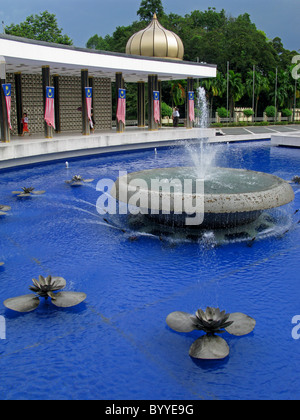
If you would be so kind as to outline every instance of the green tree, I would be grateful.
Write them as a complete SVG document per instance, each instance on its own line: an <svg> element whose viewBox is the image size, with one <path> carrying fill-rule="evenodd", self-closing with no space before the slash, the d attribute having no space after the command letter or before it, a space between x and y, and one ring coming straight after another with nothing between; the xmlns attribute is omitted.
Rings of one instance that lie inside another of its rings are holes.
<svg viewBox="0 0 300 420"><path fill-rule="evenodd" d="M95 34L94 36L90 38L86 44L86 47L92 49L107 51L110 51L111 49L111 37L108 35L104 36L106 37L104 38Z"/></svg>
<svg viewBox="0 0 300 420"><path fill-rule="evenodd" d="M177 107L184 104L186 96L186 90L185 92L186 84L186 80L179 80L175 81L171 81L169 82L168 83L170 87L170 95L172 99L172 106L176 106Z"/></svg>
<svg viewBox="0 0 300 420"><path fill-rule="evenodd" d="M281 40L279 37L275 37L272 41L272 45L275 51L276 51L278 67L282 69L286 69L290 66L292 59L294 56L299 54L299 52L294 51L290 51L285 49Z"/></svg>
<svg viewBox="0 0 300 420"><path fill-rule="evenodd" d="M201 86L203 86L204 87L206 91L210 109L210 115L212 115L213 103L214 98L217 97L222 98L226 90L226 80L224 76L221 72L217 72L216 78L212 78L206 79L201 80Z"/></svg>
<svg viewBox="0 0 300 420"><path fill-rule="evenodd" d="M234 71L246 74L249 69L253 68L256 64L256 68L266 73L276 67L276 52L271 44L267 39L262 31L257 31L255 24L251 22L250 15L246 13L234 19L231 19L226 26L225 35L224 39L226 40L224 47L226 50L226 59L230 62L230 66Z"/></svg>
<svg viewBox="0 0 300 420"><path fill-rule="evenodd" d="M126 44L131 36L138 31L145 28L145 22L135 22L128 26L118 26L113 33L112 36L106 35L104 38L100 36L96 35L92 36L86 43L86 47L94 49L101 50L124 53L126 48Z"/></svg>
<svg viewBox="0 0 300 420"><path fill-rule="evenodd" d="M269 75L270 91L268 96L270 103L275 104L275 98L276 100L276 105L277 109L284 107L291 107L294 92L294 88L295 82L291 76L291 72L289 71L279 70L277 74L277 90L276 87L276 72L270 72Z"/></svg>
<svg viewBox="0 0 300 420"><path fill-rule="evenodd" d="M232 117L234 111L235 103L239 101L243 96L245 92L245 89L244 84L242 80L242 75L239 73L235 73L233 70L229 70L229 106L230 114Z"/></svg>
<svg viewBox="0 0 300 420"><path fill-rule="evenodd" d="M7 35L8 34L26 38L68 45L72 45L72 40L66 35L62 35L62 29L58 27L58 26L55 14L50 14L47 10L38 14L28 16L25 21L18 24L12 24L4 28Z"/></svg>
<svg viewBox="0 0 300 420"><path fill-rule="evenodd" d="M268 92L270 87L269 83L269 79L265 76L259 71L255 71L253 75L253 71L248 71L247 73L246 80L245 84L247 93L250 99L253 95L253 77L254 75L254 93L255 104L254 106L255 108L254 113L255 111L255 116L257 116L258 110L258 102L259 104L260 95L264 92Z"/></svg>
<svg viewBox="0 0 300 420"><path fill-rule="evenodd" d="M140 4L140 8L138 9L137 14L139 16L141 21L147 21L147 22L152 20L154 13L156 13L157 17L160 18L164 15L164 11L161 0L142 0Z"/></svg>
<svg viewBox="0 0 300 420"><path fill-rule="evenodd" d="M208 10L203 12L198 10L196 10L190 13L192 14L185 16L189 18L190 24L192 28L203 28L205 31L210 32L224 26L226 24L227 18L226 20L225 10L223 9L218 13L214 7L208 7Z"/></svg>

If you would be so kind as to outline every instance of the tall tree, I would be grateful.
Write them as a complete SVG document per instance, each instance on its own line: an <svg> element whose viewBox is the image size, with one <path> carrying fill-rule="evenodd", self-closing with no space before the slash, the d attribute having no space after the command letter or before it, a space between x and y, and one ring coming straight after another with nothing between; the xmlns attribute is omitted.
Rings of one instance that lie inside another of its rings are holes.
<svg viewBox="0 0 300 420"><path fill-rule="evenodd" d="M214 98L219 97L219 98L223 97L224 94L226 90L226 80L224 76L221 72L217 71L217 73L216 78L212 78L206 79L201 80L201 86L203 86L204 87L206 91L210 109L210 114L212 117L213 102Z"/></svg>
<svg viewBox="0 0 300 420"><path fill-rule="evenodd" d="M170 93L172 100L172 106L176 106L177 107L184 104L186 95L186 90L185 92L186 84L186 80L178 80L176 81L169 81L168 84L170 87Z"/></svg>
<svg viewBox="0 0 300 420"><path fill-rule="evenodd" d="M229 70L229 104L230 114L232 117L234 111L235 103L240 100L243 96L245 92L245 89L244 84L242 80L242 76L240 73L236 73L232 70Z"/></svg>
<svg viewBox="0 0 300 420"><path fill-rule="evenodd" d="M291 75L291 71L289 68L288 71L279 70L277 76L277 89L275 89L276 83L276 73L270 71L269 75L270 91L268 96L271 104L275 104L275 98L276 102L277 108L291 107L292 105L294 91L295 81Z"/></svg>
<svg viewBox="0 0 300 420"><path fill-rule="evenodd" d="M230 62L230 66L233 70L244 74L255 65L259 69L266 73L276 67L276 53L271 43L266 38L262 31L258 31L254 23L252 23L249 14L246 13L235 18L230 19L226 26L225 35L225 44L227 60Z"/></svg>
<svg viewBox="0 0 300 420"><path fill-rule="evenodd" d="M154 13L156 13L157 17L160 18L164 15L164 11L161 0L142 0L140 6L140 7L137 12L137 14L140 18L140 20L145 21L151 21L153 17Z"/></svg>
<svg viewBox="0 0 300 420"><path fill-rule="evenodd" d="M25 21L18 24L12 24L4 28L7 35L8 34L26 38L68 45L72 45L72 40L66 35L62 35L62 29L58 27L56 16L54 14L50 14L47 10L38 14L28 16Z"/></svg>
<svg viewBox="0 0 300 420"><path fill-rule="evenodd" d="M250 99L253 95L253 77L254 79L254 86L255 106L255 110L252 110L255 112L255 116L257 116L258 110L258 105L260 97L260 95L264 92L268 92L270 87L268 77L265 76L259 71L252 72L251 70L247 72L247 75L245 84L247 93Z"/></svg>

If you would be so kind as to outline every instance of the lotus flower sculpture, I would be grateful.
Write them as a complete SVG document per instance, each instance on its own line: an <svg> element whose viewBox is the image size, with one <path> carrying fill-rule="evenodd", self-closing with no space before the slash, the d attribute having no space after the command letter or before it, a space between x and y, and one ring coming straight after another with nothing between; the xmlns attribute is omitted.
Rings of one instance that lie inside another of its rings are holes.
<svg viewBox="0 0 300 420"><path fill-rule="evenodd" d="M218 308L207 307L205 311L198 309L195 315L190 314L185 312L177 311L171 313L167 316L166 321L169 327L178 332L190 332L194 330L203 330L207 334L202 336L191 345L189 352L189 356L200 359L222 359L229 355L229 347L225 340L214 334L227 332L233 335L240 336L248 334L254 329L256 322L254 319L243 313L226 313L225 310L222 311Z"/></svg>
<svg viewBox="0 0 300 420"><path fill-rule="evenodd" d="M0 266L3 266L4 264L4 262L0 262Z"/></svg>
<svg viewBox="0 0 300 420"><path fill-rule="evenodd" d="M51 302L58 307L71 307L80 303L86 299L86 294L79 292L63 292L53 293L66 287L66 281L64 278L60 277L49 276L45 278L40 275L38 280L32 279L34 285L28 288L37 295L28 294L8 299L3 302L4 306L12 310L19 312L31 312L39 306L41 297L46 299L51 298Z"/></svg>
<svg viewBox="0 0 300 420"><path fill-rule="evenodd" d="M5 205L0 205L0 215L6 215L6 212L12 209L10 208L12 207Z"/></svg>
<svg viewBox="0 0 300 420"><path fill-rule="evenodd" d="M45 191L35 191L35 188L33 187L28 187L30 188L24 187L23 186L22 191L13 191L12 194L17 194L18 197L28 197L32 195L40 195L45 193Z"/></svg>
<svg viewBox="0 0 300 420"><path fill-rule="evenodd" d="M84 184L84 183L88 183L93 181L93 179L84 179L80 176L82 175L75 175L71 180L67 181L65 181L66 183L71 185L72 186L80 186Z"/></svg>

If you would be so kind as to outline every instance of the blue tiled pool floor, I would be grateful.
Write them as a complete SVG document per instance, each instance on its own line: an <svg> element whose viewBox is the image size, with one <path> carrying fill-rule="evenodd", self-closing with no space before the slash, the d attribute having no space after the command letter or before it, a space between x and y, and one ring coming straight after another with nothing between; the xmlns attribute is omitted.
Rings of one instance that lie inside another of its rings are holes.
<svg viewBox="0 0 300 420"><path fill-rule="evenodd" d="M0 314L6 322L5 338L0 339L0 398L4 400L21 399L101 399L105 400L132 399L140 400L163 399L177 400L228 399L299 399L300 341L292 338L292 318L300 313L299 239L300 201L300 186L292 183L296 200L282 212L290 221L287 231L274 232L269 236L255 240L250 248L245 241L219 244L167 239L111 228L97 212L95 206L100 193L96 189L97 181L104 177L116 179L120 170L134 171L165 166L183 166L189 164L189 155L181 148L152 151L138 151L125 154L69 160L70 169L66 170L64 161L0 172L0 204L10 205L12 210L0 219L0 258L5 264L0 270ZM257 322L254 332L241 338L223 334L231 349L227 359L216 361L193 360L188 353L190 345L201 333L176 333L166 325L165 318L171 311L180 310L191 313L207 306L217 306L229 312L243 312L255 318ZM288 179L300 174L300 149L272 148L268 142L211 146L217 148L217 165L263 171ZM43 303L33 313L19 314L6 309L2 303L7 298L29 293L28 288L39 274L63 276L67 282L66 290L82 291L88 295L85 302L73 308L59 309L48 303ZM25 186L33 186L38 190L46 190L46 194L27 200L18 199L10 193ZM95 181L80 188L71 188L64 181L77 174Z"/></svg>

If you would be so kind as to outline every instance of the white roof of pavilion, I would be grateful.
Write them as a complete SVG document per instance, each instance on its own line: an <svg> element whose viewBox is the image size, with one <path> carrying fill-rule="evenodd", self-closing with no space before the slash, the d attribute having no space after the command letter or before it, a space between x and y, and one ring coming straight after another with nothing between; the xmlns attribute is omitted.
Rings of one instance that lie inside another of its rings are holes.
<svg viewBox="0 0 300 420"><path fill-rule="evenodd" d="M55 74L71 76L80 76L81 69L87 69L90 76L99 77L107 77L114 80L116 72L121 72L126 82L135 82L142 81L147 82L149 74L156 74L161 81L194 78L203 78L216 77L216 65L209 64L139 56L80 48L50 43L7 35L0 35L0 56L4 57L6 64L6 73L13 73L20 72L26 74L40 74L42 66L49 65L51 74Z"/></svg>

